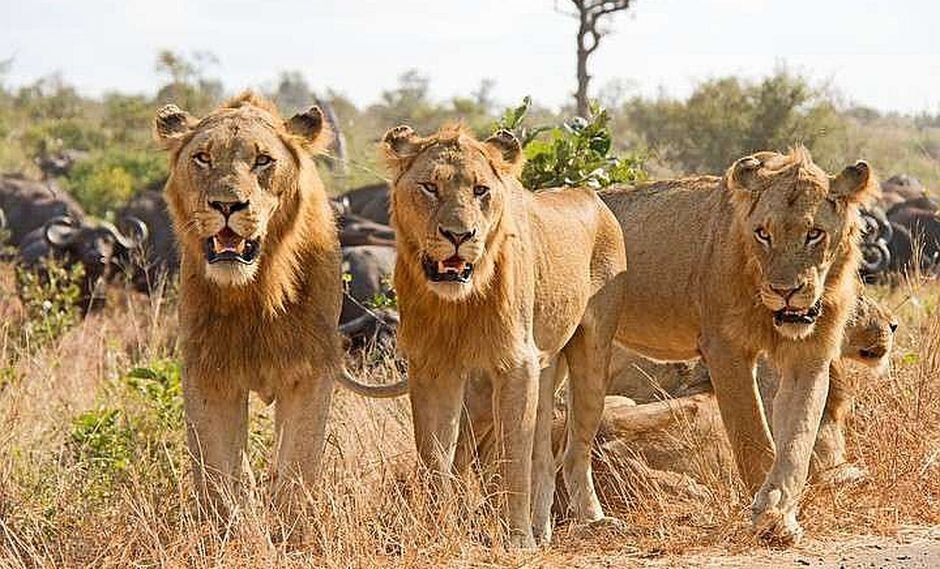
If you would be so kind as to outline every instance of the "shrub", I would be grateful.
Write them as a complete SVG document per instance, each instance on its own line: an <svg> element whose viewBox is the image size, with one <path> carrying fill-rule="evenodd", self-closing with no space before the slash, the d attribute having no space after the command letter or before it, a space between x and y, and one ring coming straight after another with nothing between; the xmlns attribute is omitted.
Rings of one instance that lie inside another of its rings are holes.
<svg viewBox="0 0 940 569"><path fill-rule="evenodd" d="M182 403L181 370L179 362L175 360L158 360L147 366L133 368L126 376L125 383L143 404L151 416L158 423L157 427L163 429L177 429L182 427L183 408Z"/></svg>
<svg viewBox="0 0 940 569"><path fill-rule="evenodd" d="M687 101L634 99L623 108L631 127L640 133L647 143L686 172L721 172L736 159L746 154L761 150L783 150L795 143L803 143L813 152L817 162L828 164L831 160L831 140L843 136L846 124L825 92L811 86L806 79L783 70L755 84L732 76L701 82Z"/></svg>
<svg viewBox="0 0 940 569"><path fill-rule="evenodd" d="M84 267L78 263L68 266L52 258L44 258L38 270L18 266L16 273L17 288L27 315L22 331L22 341L28 349L34 350L58 338L80 320L78 305L81 298L81 284L84 278Z"/></svg>
<svg viewBox="0 0 940 569"><path fill-rule="evenodd" d="M85 475L84 496L91 498L107 497L116 489L115 480L132 471L150 473L154 467L159 475L166 478L178 468L178 464L183 455L183 410L179 363L174 360L156 360L144 366L134 368L125 376L107 385L99 397L105 402L96 408L79 414L72 421L67 444L72 458Z"/></svg>
<svg viewBox="0 0 940 569"><path fill-rule="evenodd" d="M133 457L134 431L122 410L110 406L83 412L73 419L69 439L69 443L74 459L78 465L97 474L105 474L109 476L124 471L129 466Z"/></svg>
<svg viewBox="0 0 940 569"><path fill-rule="evenodd" d="M163 158L156 153L143 151L129 151L113 148L82 161L75 166L68 176L68 186L77 201L92 215L103 216L123 206L137 190L159 184L167 176L167 167Z"/></svg>
<svg viewBox="0 0 940 569"><path fill-rule="evenodd" d="M613 146L609 125L608 111L592 103L590 118L576 117L556 127L543 127L528 128L522 125L531 105L531 99L527 96L520 106L507 110L494 126L492 130L505 129L515 132L522 143L526 162L520 178L524 186L532 190L551 187L568 186L585 186L597 189L620 183L631 183L643 178L642 160L638 155L618 156L612 152Z"/></svg>
<svg viewBox="0 0 940 569"><path fill-rule="evenodd" d="M81 119L51 119L31 124L23 134L22 143L27 149L28 156L35 157L66 150L90 151L104 147L107 141L105 133L100 129Z"/></svg>

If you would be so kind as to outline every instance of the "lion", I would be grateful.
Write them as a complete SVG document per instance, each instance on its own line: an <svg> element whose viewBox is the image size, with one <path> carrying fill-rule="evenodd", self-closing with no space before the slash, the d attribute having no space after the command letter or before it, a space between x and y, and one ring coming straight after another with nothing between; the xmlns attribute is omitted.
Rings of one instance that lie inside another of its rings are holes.
<svg viewBox="0 0 940 569"><path fill-rule="evenodd" d="M830 366L830 384L810 463L810 472L816 481L829 485L836 485L858 481L865 477L865 470L847 460L844 433L846 419L851 410L855 388L845 370L848 361L855 361L867 367L877 376L883 375L888 366L898 321L887 307L862 293L858 298L845 330L845 335L839 358L833 360ZM780 377L769 368L765 374L759 370L760 387L768 422L772 422L772 402Z"/></svg>
<svg viewBox="0 0 940 569"><path fill-rule="evenodd" d="M233 99L199 120L172 104L159 109L155 119L155 139L170 153L170 173L164 192L181 252L179 311L184 401L189 446L195 460L197 489L219 507L222 490L239 479L247 437L248 391L257 392L266 403L276 401L276 486L280 488L289 481L313 482L320 467L333 379L342 374L342 344L337 330L342 294L340 249L333 215L312 157L328 144L330 130L317 106L283 121L274 105L249 91Z"/></svg>
<svg viewBox="0 0 940 569"><path fill-rule="evenodd" d="M814 163L808 151L799 145L787 153L761 152L737 160L722 177L701 176L604 191L601 196L620 222L631 267L626 274L625 297L616 342L646 357L660 361L685 361L702 357L709 369L722 418L740 473L753 494L752 523L758 535L785 545L799 541L803 531L795 518L828 390L830 362L839 356L845 327L860 286L858 278L860 222L859 211L878 191L870 166L860 161L832 178ZM759 356L764 354L780 374L780 384L774 403L773 440L760 401L754 374Z"/></svg>
<svg viewBox="0 0 940 569"><path fill-rule="evenodd" d="M623 296L619 289L626 263L622 234L616 220L592 189L525 190L518 179L524 160L520 143L511 133L503 130L480 142L461 126L450 126L423 138L408 126L398 126L386 134L382 144L392 173L391 210L398 251L394 280L400 313L398 345L407 362L417 452L442 491L447 489L449 476L454 472L462 408L492 405L493 431L506 460L500 460L511 546L529 547L550 541L554 470L551 442L552 395L558 358L564 358L571 370L573 420L564 460L565 481L573 498L574 518L594 522L605 518L591 479L590 449L602 414L610 349Z"/></svg>
<svg viewBox="0 0 940 569"><path fill-rule="evenodd" d="M848 361L856 361L871 369L875 375L882 375L887 367L898 323L889 309L862 292L858 298L846 327L840 356L830 364L830 386L810 465L810 473L814 479L828 485L843 484L860 480L865 474L863 469L847 461L845 454L845 420L850 410L854 388L844 370ZM706 366L700 362L658 363L644 358L620 346L616 346L612 355L608 395L626 397L640 405L659 401L690 398L713 390ZM765 414L772 424L772 403L780 377L762 356L758 361L757 378ZM705 405L713 404L708 398L694 398L696 402Z"/></svg>

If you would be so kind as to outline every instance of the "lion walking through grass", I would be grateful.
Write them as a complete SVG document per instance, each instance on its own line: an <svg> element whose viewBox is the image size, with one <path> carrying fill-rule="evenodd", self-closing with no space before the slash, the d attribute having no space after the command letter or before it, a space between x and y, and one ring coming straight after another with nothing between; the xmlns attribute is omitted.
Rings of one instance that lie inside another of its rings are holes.
<svg viewBox="0 0 940 569"><path fill-rule="evenodd" d="M707 176L664 181L640 187L602 192L602 197L621 222L631 266L626 278L624 309L617 340L637 353L662 361L685 361L701 356L708 366L723 419L741 475L755 496L752 508L754 529L769 539L786 543L797 541L803 532L796 515L828 391L830 363L839 356L845 326L857 298L860 224L858 209L874 196L876 185L870 168L862 161L831 177L814 164L807 150L799 146L786 155L766 151L737 160L722 178ZM760 403L755 377L757 358L764 354L781 375L774 403L772 435Z"/></svg>

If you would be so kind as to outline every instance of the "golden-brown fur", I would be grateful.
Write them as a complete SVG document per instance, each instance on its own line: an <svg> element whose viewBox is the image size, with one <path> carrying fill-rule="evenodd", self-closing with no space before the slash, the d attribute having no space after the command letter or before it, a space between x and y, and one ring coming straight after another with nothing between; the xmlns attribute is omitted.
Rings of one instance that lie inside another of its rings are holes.
<svg viewBox="0 0 940 569"><path fill-rule="evenodd" d="M621 274L625 266L623 239L616 220L590 189L561 189L530 193L515 178L522 164L521 147L511 133L501 132L481 143L461 127L448 127L425 139L403 126L387 133L384 145L394 177L391 193L392 219L396 229L398 253L394 281L400 309L399 348L408 360L416 443L422 462L433 472L446 475L452 471L458 442L458 425L462 407L492 409L495 436L505 454L502 479L512 544L526 546L550 540L554 474L550 434L554 375L560 355L572 369L573 419L564 468L575 517L590 522L603 516L591 479L590 449L603 407L610 345L619 311ZM436 267L448 258L473 264L469 282L433 282ZM468 437L480 435L481 423L472 422L463 433Z"/></svg>
<svg viewBox="0 0 940 569"><path fill-rule="evenodd" d="M684 361L702 356L709 367L723 419L740 470L749 488L756 493L753 509L755 527L760 534L789 543L802 535L796 513L827 391L829 365L841 348L844 328L857 294L858 239L859 232L858 207L874 194L875 182L867 165L860 162L832 178L813 163L806 149L795 148L787 155L763 152L738 160L723 177L695 177L606 192L601 195L620 221L631 263L618 341L635 351L661 361ZM763 353L782 374L775 402L774 429L777 453L760 404L754 376L757 359Z"/></svg>
<svg viewBox="0 0 940 569"><path fill-rule="evenodd" d="M318 469L333 377L341 368L341 344L336 330L341 300L340 255L333 217L311 156L328 141L328 131L316 107L283 122L272 104L249 92L229 101L199 121L172 105L160 109L155 122L155 137L170 153L170 175L164 191L181 249L180 317L184 394L191 449L198 463L196 470L200 484L205 484L202 467L222 481L238 479L247 433L247 392L256 391L266 401L276 400L277 472L280 484L297 474L310 481ZM249 264L232 261L208 262L207 241L228 227L244 240L259 239L260 254ZM229 214L222 212L220 203L232 208ZM214 483L202 489L214 495Z"/></svg>
<svg viewBox="0 0 940 569"><path fill-rule="evenodd" d="M860 294L846 328L840 358L833 360L830 369L830 385L811 461L811 472L814 479L829 484L840 484L859 480L865 475L864 470L847 461L845 445L845 421L851 409L855 389L845 368L849 360L858 362L872 369L874 374L881 375L887 368L897 323L890 309L864 294ZM777 375L768 370L761 380L762 395L776 390ZM765 410L771 415L765 401Z"/></svg>

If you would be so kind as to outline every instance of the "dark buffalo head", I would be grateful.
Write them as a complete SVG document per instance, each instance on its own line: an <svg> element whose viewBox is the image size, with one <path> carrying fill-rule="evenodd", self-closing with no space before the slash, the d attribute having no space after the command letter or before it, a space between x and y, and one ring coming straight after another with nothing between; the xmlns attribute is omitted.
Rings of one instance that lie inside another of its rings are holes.
<svg viewBox="0 0 940 569"><path fill-rule="evenodd" d="M123 220L128 230L123 232L113 224L105 221L80 221L68 216L59 216L45 223L43 235L54 257L69 264L80 263L83 267L85 275L82 285L82 302L85 307L96 308L103 306L104 296L104 285L117 275L130 271L135 263L140 245L146 241L149 232L146 224L138 218L128 217Z"/></svg>

